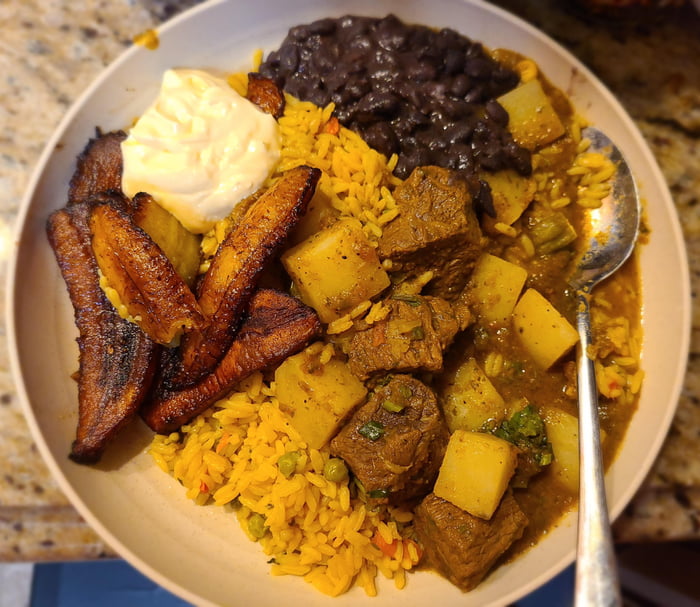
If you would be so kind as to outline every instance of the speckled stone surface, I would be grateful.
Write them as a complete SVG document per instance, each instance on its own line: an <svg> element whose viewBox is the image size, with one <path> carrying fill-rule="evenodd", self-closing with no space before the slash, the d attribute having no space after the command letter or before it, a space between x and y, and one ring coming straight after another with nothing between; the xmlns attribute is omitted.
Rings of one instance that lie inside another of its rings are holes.
<svg viewBox="0 0 700 607"><path fill-rule="evenodd" d="M86 0L80 3L55 0L4 0L0 5L0 229L0 277L3 291L8 234L27 183L44 144L71 103L111 60L130 44L132 36L197 3L193 0ZM700 286L700 37L700 17L689 7L678 11L660 11L653 18L599 19L575 9L561 0L530 1L500 0L495 3L522 16L550 34L585 62L618 96L647 139L669 183L680 216L690 256L694 298ZM112 554L67 502L38 456L17 402L9 369L4 327L0 329L0 561L96 558ZM619 541L700 538L700 304L694 304L692 346L685 386L671 432L648 480L614 528ZM4 306L4 293L0 293L0 306Z"/></svg>

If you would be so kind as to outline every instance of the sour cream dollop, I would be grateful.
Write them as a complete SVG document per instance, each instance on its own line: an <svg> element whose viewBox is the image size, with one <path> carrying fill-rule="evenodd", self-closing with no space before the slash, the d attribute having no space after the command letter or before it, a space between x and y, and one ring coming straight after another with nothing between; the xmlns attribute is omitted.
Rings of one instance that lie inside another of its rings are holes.
<svg viewBox="0 0 700 607"><path fill-rule="evenodd" d="M277 121L239 94L223 79L203 71L186 69L171 69L164 73L158 97L133 126L121 146L124 160L122 188L126 195L132 197L139 192L148 192L190 231L202 234L212 228L214 223L228 215L236 204L259 189L271 173L279 160L280 150L280 136Z"/></svg>

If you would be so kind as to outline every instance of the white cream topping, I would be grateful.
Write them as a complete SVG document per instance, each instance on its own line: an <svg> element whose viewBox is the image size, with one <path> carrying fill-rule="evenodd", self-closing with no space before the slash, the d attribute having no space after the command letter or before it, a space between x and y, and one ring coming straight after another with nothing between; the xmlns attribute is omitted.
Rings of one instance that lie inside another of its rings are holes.
<svg viewBox="0 0 700 607"><path fill-rule="evenodd" d="M234 91L224 79L199 70L175 69L164 72L159 96L130 130L122 146L124 165L121 187L126 195L132 197L139 192L148 192L165 208L175 215L186 228L195 233L204 233L213 227L214 223L228 215L236 204L259 189L271 173L279 160L280 148L279 128L274 118Z"/></svg>

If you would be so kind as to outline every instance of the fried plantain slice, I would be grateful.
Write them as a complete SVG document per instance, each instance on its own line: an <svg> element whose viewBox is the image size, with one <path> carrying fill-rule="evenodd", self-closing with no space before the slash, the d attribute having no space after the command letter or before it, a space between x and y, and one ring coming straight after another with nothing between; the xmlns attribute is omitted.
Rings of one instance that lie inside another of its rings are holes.
<svg viewBox="0 0 700 607"><path fill-rule="evenodd" d="M142 406L141 415L149 427L159 433L167 433L177 429L224 396L238 383L255 372L273 367L289 356L301 350L311 339L320 334L321 324L315 312L292 296L270 289L261 289L252 296L246 317L236 338L214 371L193 386L178 391L158 390L156 396Z"/></svg>
<svg viewBox="0 0 700 607"><path fill-rule="evenodd" d="M273 80L255 72L248 73L248 87L246 96L248 100L257 105L260 109L278 119L283 115L285 104L285 99L282 91Z"/></svg>
<svg viewBox="0 0 700 607"><path fill-rule="evenodd" d="M78 329L79 363L78 383L79 413L76 434L69 457L79 463L93 463L99 460L110 441L136 414L153 381L161 349L135 325L121 318L106 297L99 284L98 267L91 247L88 220L91 208L102 201L99 196L54 212L48 219L47 232L74 308L75 322Z"/></svg>
<svg viewBox="0 0 700 607"><path fill-rule="evenodd" d="M69 184L68 204L74 204L82 201L93 195L109 190L120 190L123 167L123 159L121 149L121 142L128 136L122 131L115 131L104 134L98 130L96 137L91 139L77 159L76 168Z"/></svg>
<svg viewBox="0 0 700 607"><path fill-rule="evenodd" d="M212 370L231 344L242 314L262 272L284 243L288 235L303 215L314 192L321 173L319 169L301 165L287 172L270 188L253 203L241 220L221 244L200 284L198 302L208 324L200 331L187 331L183 336L180 350L181 369L171 381L174 388L192 384Z"/></svg>
<svg viewBox="0 0 700 607"><path fill-rule="evenodd" d="M126 198L113 192L107 200L94 206L90 213L89 225L92 237L92 248L99 267L110 286L118 293L121 303L125 305L130 315L146 334L157 343L168 345L186 329L199 329L203 324L204 320L194 295L175 269L166 255L144 230L138 227L126 210Z"/></svg>

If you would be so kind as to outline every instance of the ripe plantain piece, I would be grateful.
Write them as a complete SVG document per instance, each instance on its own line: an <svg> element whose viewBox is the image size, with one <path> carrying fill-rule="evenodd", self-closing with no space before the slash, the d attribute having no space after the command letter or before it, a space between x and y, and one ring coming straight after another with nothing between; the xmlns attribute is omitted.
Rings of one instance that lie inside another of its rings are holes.
<svg viewBox="0 0 700 607"><path fill-rule="evenodd" d="M321 330L321 325L315 312L292 296L270 289L261 289L253 295L245 318L238 334L223 358L213 371L193 386L180 390L170 391L162 385L153 398L142 407L141 414L148 426L158 433L166 433L176 430L224 396L238 383L253 373L274 367L289 356L303 349Z"/></svg>
<svg viewBox="0 0 700 607"><path fill-rule="evenodd" d="M208 323L200 331L185 331L181 344L181 367L170 381L171 385L180 387L193 384L213 369L231 344L243 313L263 271L287 239L288 235L303 215L314 192L321 173L320 169L301 166L286 172L279 180L254 202L240 221L222 242L199 286L198 303Z"/></svg>
<svg viewBox="0 0 700 607"><path fill-rule="evenodd" d="M120 317L100 287L97 264L91 247L88 221L90 210L102 200L98 196L54 212L47 222L47 232L74 307L75 321L79 334L77 341L80 350L78 381L79 415L76 435L70 454L71 459L79 463L93 463L98 461L110 441L135 415L152 383L161 349L135 325Z"/></svg>
<svg viewBox="0 0 700 607"><path fill-rule="evenodd" d="M248 100L257 105L260 109L278 119L283 115L285 104L284 94L274 81L256 72L252 72L248 74L248 87L246 96Z"/></svg>
<svg viewBox="0 0 700 607"><path fill-rule="evenodd" d="M133 208L132 214L134 223L144 230L162 250L171 262L178 273L190 288L194 286L200 263L200 247L201 237L188 231L177 218L155 201L152 196L146 193L137 193L132 202Z"/></svg>
<svg viewBox="0 0 700 607"><path fill-rule="evenodd" d="M126 209L123 196L114 193L104 202L91 209L89 224L92 237L92 248L99 267L110 286L118 293L121 303L125 305L130 316L153 341L165 345L171 344L184 328L200 328L204 321L193 293L178 274L169 259L147 233L136 225Z"/></svg>
<svg viewBox="0 0 700 607"><path fill-rule="evenodd" d="M78 157L76 163L76 168L69 184L68 204L74 204L82 201L93 195L109 190L120 190L123 167L123 160L121 150L121 142L128 136L122 131L116 131L103 134L98 129L96 137L92 138Z"/></svg>

